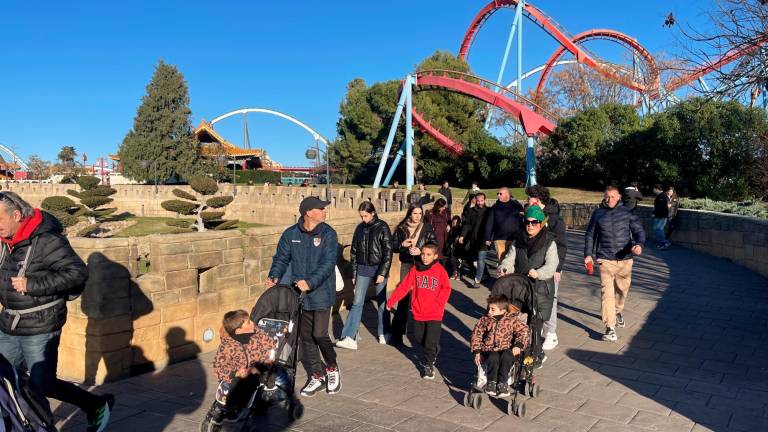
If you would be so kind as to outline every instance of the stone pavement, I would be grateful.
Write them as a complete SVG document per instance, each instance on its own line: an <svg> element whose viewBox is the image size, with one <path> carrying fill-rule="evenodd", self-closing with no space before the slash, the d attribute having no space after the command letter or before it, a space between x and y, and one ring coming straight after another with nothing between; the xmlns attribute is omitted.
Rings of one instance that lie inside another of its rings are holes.
<svg viewBox="0 0 768 432"><path fill-rule="evenodd" d="M561 286L558 331L560 344L537 375L543 390L538 398L527 401L528 417L524 419L506 415L502 408L487 402L478 410L464 407L461 400L474 372L467 340L478 317L483 313L487 289L472 289L456 281L445 319L438 365L440 374L433 383L420 379L413 350L378 345L369 331L364 329L359 351L338 350L344 389L334 397L324 394L302 399L307 408L304 418L294 423L273 416L269 429L265 419L260 430L370 432L391 430L403 432L420 431L610 431L768 431L768 280L719 258L676 247L664 252L649 250L635 262L633 284L626 311L627 328L619 329L618 343L601 342L599 278L585 275L581 262L583 235L572 231L569 238L570 252ZM216 385L211 373L212 353L197 360L176 364L154 374L146 374L103 386L97 390L117 393L117 403L110 431L195 431L211 402ZM56 410L64 430L82 430L84 418L65 405ZM368 306L363 320L375 333L375 312ZM299 387L306 376L300 370Z"/></svg>

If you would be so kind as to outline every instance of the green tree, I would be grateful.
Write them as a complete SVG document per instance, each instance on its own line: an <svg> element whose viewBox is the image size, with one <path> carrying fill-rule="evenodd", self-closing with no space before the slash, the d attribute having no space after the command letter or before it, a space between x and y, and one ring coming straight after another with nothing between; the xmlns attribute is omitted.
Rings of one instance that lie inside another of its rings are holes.
<svg viewBox="0 0 768 432"><path fill-rule="evenodd" d="M75 148L72 146L63 146L57 155L57 159L59 160L62 171L66 173L70 173L74 170L75 158L77 155Z"/></svg>
<svg viewBox="0 0 768 432"><path fill-rule="evenodd" d="M154 181L156 168L158 178L164 180L175 175L187 178L193 175L211 171L211 163L200 156L198 152L199 143L194 136L190 118L191 114L187 84L182 75L176 67L160 61L146 89L146 93L137 111L133 127L126 135L119 150L119 155L125 176L140 181Z"/></svg>

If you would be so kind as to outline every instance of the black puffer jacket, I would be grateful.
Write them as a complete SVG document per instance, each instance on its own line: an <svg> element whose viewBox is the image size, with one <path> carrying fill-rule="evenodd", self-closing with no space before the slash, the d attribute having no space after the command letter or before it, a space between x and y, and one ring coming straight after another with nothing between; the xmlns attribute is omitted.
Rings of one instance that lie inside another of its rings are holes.
<svg viewBox="0 0 768 432"><path fill-rule="evenodd" d="M584 257L596 255L598 259L617 260L624 260L632 258L631 248L635 245L642 245L645 241L645 233L637 215L619 202L616 207L610 208L603 204L592 213L585 235L585 242Z"/></svg>
<svg viewBox="0 0 768 432"><path fill-rule="evenodd" d="M391 266L393 250L392 249L392 236L388 224L374 215L373 220L369 223L360 223L356 228L353 237L350 255L355 274L356 276L357 269L357 265L378 266L376 275L387 277Z"/></svg>
<svg viewBox="0 0 768 432"><path fill-rule="evenodd" d="M399 254L399 259L401 263L405 263L414 264L417 260L420 261L420 258L409 254L409 248L401 246L408 236L405 227L397 227L393 236L393 251ZM433 244L437 245L437 239L432 226L427 222L423 222L423 226L416 242L415 247L420 248L426 244Z"/></svg>
<svg viewBox="0 0 768 432"><path fill-rule="evenodd" d="M32 233L29 238L17 243L10 253L5 242L0 247L5 249L4 259L0 267L0 303L5 307L0 317L0 331L13 335L37 335L51 332L61 329L66 322L67 314L66 301L69 295L81 293L88 276L88 271L82 259L76 254L63 234L61 224L50 214L42 212L43 218L41 223ZM28 293L24 296L13 289L10 278L17 276L28 249L34 244L26 272ZM22 315L15 330L11 330L13 317L6 309L21 310L51 303L60 299L64 301L50 308Z"/></svg>
<svg viewBox="0 0 768 432"><path fill-rule="evenodd" d="M553 236L557 247L559 262L557 269L558 273L562 271L566 258L567 250L567 241L566 226L559 214L560 212L560 207L558 201L554 199L550 199L550 202L544 207L544 212L547 217L547 224L550 232Z"/></svg>
<svg viewBox="0 0 768 432"><path fill-rule="evenodd" d="M488 250L484 240L485 229L490 209L485 206L481 208L476 206L468 209L466 215L461 234L466 251L474 252Z"/></svg>

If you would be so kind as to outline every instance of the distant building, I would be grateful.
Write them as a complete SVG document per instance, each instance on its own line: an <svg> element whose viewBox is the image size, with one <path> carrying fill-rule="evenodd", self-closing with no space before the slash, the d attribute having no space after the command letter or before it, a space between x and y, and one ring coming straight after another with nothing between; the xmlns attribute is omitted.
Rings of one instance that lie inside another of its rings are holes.
<svg viewBox="0 0 768 432"><path fill-rule="evenodd" d="M229 164L234 163L238 163L245 169L254 169L258 168L273 169L282 167L282 165L270 159L265 149L244 149L236 146L226 140L214 130L211 124L203 120L199 126L194 131L196 137L201 144L200 151L202 155L214 158L226 158Z"/></svg>
<svg viewBox="0 0 768 432"><path fill-rule="evenodd" d="M22 176L26 179L26 171L22 174L17 172L21 166L15 163L10 163L6 162L4 158L0 155L0 180L19 180ZM14 174L18 174L15 177Z"/></svg>

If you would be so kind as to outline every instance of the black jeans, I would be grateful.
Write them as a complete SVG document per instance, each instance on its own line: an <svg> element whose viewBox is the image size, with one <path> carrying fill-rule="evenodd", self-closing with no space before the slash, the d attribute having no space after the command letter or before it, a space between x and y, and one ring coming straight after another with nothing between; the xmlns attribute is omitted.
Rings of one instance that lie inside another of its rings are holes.
<svg viewBox="0 0 768 432"><path fill-rule="evenodd" d="M416 342L424 348L427 365L434 365L439 349L439 343L442 325L441 321L420 321L414 320L414 337Z"/></svg>
<svg viewBox="0 0 768 432"><path fill-rule="evenodd" d="M510 349L500 351L486 352L482 354L485 358L485 364L487 377L488 381L502 382L506 383L514 361L514 357Z"/></svg>
<svg viewBox="0 0 768 432"><path fill-rule="evenodd" d="M390 328L392 340L396 343L402 343L402 339L406 332L406 326L411 305L411 295L410 293L398 302L397 308L394 314ZM400 280L402 281L413 266L411 263L401 263L400 274Z"/></svg>
<svg viewBox="0 0 768 432"><path fill-rule="evenodd" d="M329 335L329 323L331 308L319 310L304 310L302 314L301 329L301 345L303 352L302 360L305 367L314 377L321 377L325 375L324 370L323 360L328 367L337 367L337 362L336 355L333 344ZM322 359L319 357L322 352Z"/></svg>

